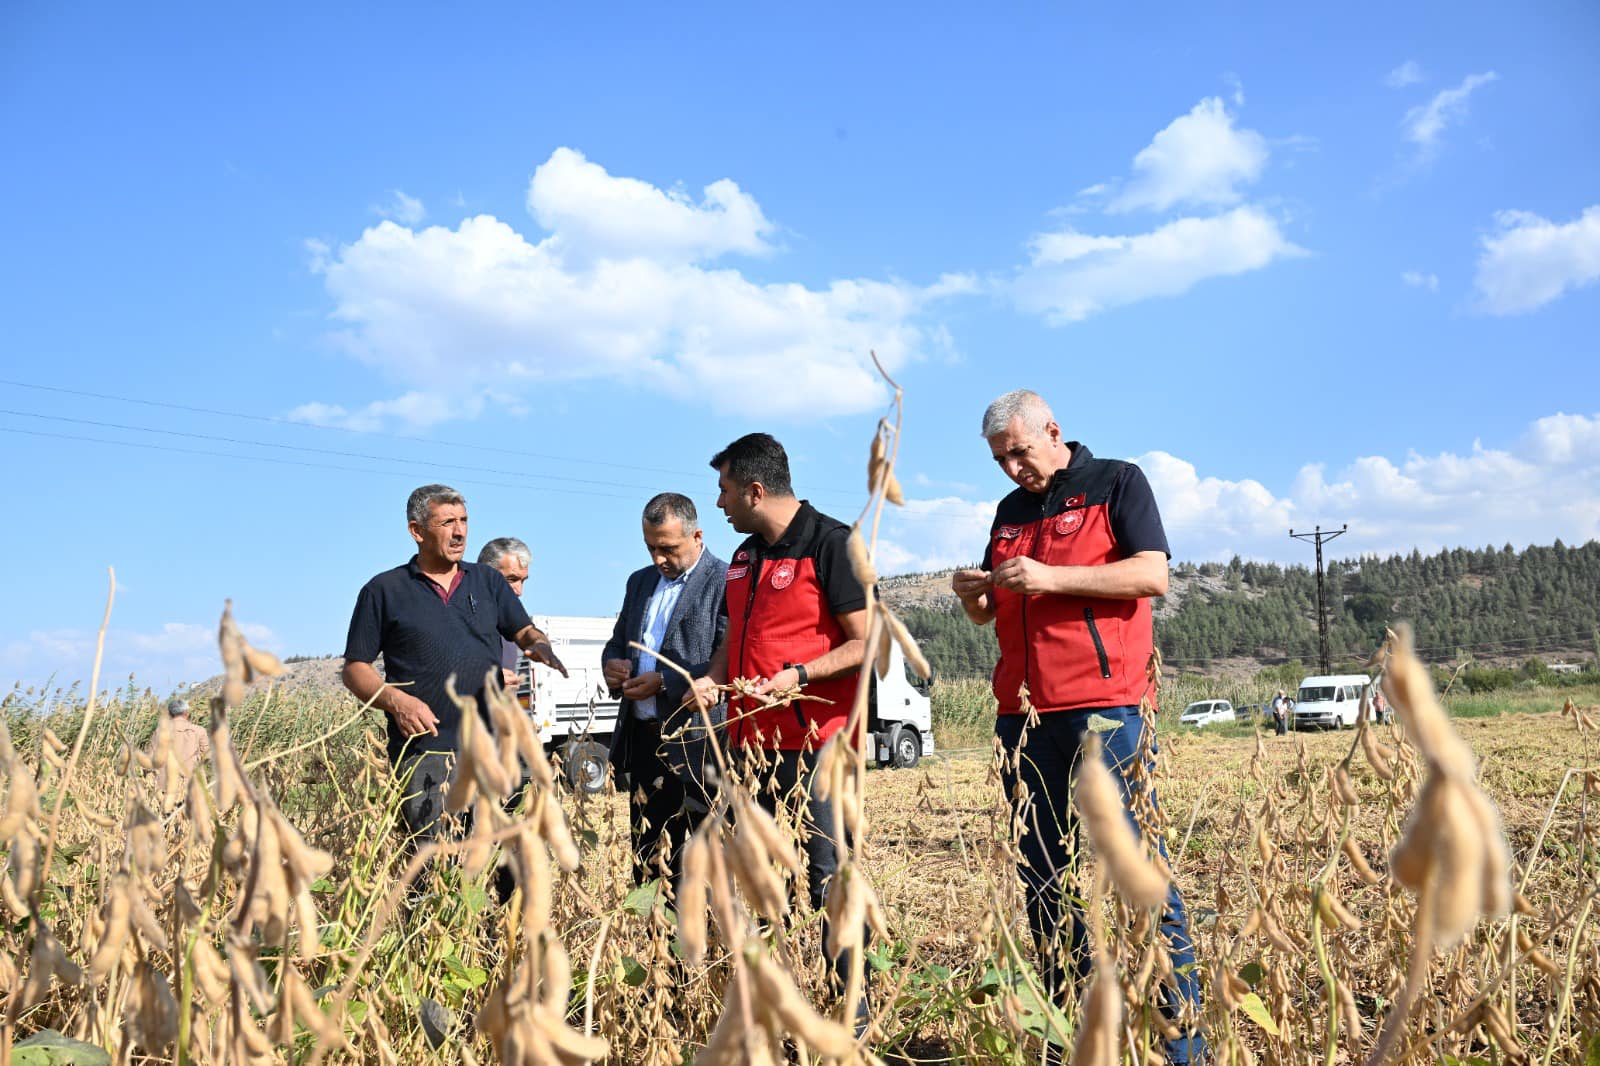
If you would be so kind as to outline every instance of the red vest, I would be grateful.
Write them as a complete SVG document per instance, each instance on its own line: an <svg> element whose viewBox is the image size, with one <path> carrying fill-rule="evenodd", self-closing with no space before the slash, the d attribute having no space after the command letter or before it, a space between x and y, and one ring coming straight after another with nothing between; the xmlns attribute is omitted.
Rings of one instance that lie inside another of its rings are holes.
<svg viewBox="0 0 1600 1066"><path fill-rule="evenodd" d="M806 506L778 545L768 546L758 537L751 537L736 551L727 571L726 604L729 620L726 637L729 678L770 678L789 665L809 662L844 643L847 638L830 609L817 569L817 552L825 535L842 525ZM859 671L806 685L803 693L832 701L828 703L804 700L756 711L759 700L730 699L728 737L733 745L793 750L817 747L844 727L855 697Z"/></svg>
<svg viewBox="0 0 1600 1066"><path fill-rule="evenodd" d="M1107 599L1065 595L1023 595L996 587L990 591L1001 654L993 675L993 689L1001 715L1021 712L1019 691L1025 681L1032 706L1040 712L1138 705L1144 696L1155 697L1146 675L1154 647L1150 599ZM1023 554L1050 566L1102 565L1126 558L1113 533L1108 503L1126 463L1088 458L1059 473L1044 497L1018 489L1000 503L990 542L989 567Z"/></svg>

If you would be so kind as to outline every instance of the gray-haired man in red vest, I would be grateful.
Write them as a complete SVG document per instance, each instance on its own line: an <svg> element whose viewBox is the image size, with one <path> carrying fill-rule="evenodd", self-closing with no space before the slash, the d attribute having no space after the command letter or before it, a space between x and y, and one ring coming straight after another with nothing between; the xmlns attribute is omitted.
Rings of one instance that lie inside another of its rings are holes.
<svg viewBox="0 0 1600 1066"><path fill-rule="evenodd" d="M1147 726L1139 705L1150 689L1148 670L1154 644L1150 597L1166 594L1169 548L1153 495L1142 470L1128 462L1096 459L1082 443L1065 441L1050 409L1036 393L1019 389L992 402L981 427L997 465L1019 487L999 503L981 569L956 571L951 585L973 623L995 623L1001 651L992 682L998 705L996 734L1007 755L1003 777L1008 798L1022 790L1021 815L1028 830L1019 843L1030 921L1052 994L1063 998L1072 988L1060 958L1061 934L1067 931L1072 975L1082 980L1091 959L1080 914L1068 902L1067 881L1076 853L1076 816L1070 804L1071 784L1092 717L1101 719L1103 754L1131 809L1131 790L1144 786L1131 780ZM1162 928L1176 973L1163 998L1162 1011L1175 1019L1191 1005L1185 1026L1198 1027L1200 994L1184 903L1174 884L1163 909ZM1167 1045L1168 1061L1185 1064L1203 1057L1203 1037L1184 1034ZM1039 719L1028 731L1023 693Z"/></svg>

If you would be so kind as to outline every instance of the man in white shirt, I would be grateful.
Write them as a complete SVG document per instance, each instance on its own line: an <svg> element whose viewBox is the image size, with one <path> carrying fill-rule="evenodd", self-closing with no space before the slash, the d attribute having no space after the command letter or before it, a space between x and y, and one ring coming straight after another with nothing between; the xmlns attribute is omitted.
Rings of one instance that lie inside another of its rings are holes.
<svg viewBox="0 0 1600 1066"><path fill-rule="evenodd" d="M622 701L610 757L621 784L625 776L630 799L630 826L637 882L642 884L665 869L675 877L683 844L706 803L703 770L706 739L696 726L698 712L684 706L689 686L684 677L657 662L657 653L696 676L703 674L727 626L722 607L726 583L726 564L705 548L695 506L687 496L665 492L649 500L642 515L643 537L653 563L629 576L623 605L612 636L602 654L606 684ZM629 646L630 640L646 646L646 652ZM659 854L665 836L666 854Z"/></svg>

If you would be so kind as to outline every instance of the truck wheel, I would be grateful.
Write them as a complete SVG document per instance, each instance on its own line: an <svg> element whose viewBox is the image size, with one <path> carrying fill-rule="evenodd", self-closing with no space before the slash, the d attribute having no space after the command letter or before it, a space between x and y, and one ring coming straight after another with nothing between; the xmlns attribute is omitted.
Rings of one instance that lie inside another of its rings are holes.
<svg viewBox="0 0 1600 1066"><path fill-rule="evenodd" d="M565 748L565 770L569 783L575 788L589 794L598 794L604 790L607 777L608 749L593 740L569 741Z"/></svg>
<svg viewBox="0 0 1600 1066"><path fill-rule="evenodd" d="M914 728L906 726L898 730L891 743L891 765L896 768L907 769L914 767L920 759L922 749L920 736Z"/></svg>

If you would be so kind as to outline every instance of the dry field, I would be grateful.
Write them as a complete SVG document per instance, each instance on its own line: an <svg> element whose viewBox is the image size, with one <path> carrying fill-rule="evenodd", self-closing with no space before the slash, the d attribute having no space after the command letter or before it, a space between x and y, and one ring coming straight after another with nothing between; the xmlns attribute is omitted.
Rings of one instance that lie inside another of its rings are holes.
<svg viewBox="0 0 1600 1066"><path fill-rule="evenodd" d="M334 1058L394 1062L486 1060L577 1062L603 1049L606 1062L686 1062L712 1037L738 966L780 961L806 1000L826 1012L817 917L800 908L754 923L737 953L715 925L700 965L682 962L675 914L658 892L631 885L623 797L586 798L555 788L578 853L567 872L539 799L502 839L548 893L545 902L495 902L490 870L439 861L410 896L396 888L405 864L394 827L392 786L371 732L378 723L341 700L293 704L255 694L235 708L233 748L253 796L222 803L214 767L196 791L117 755L121 735L143 740L153 708L103 705L54 828L51 823L77 717L9 717L15 754L4 758L7 926L0 941L5 1033L16 1062L82 1061L21 1043L47 1028L99 1047L114 1061ZM1161 733L1158 778L1176 875L1189 901L1207 994L1205 1025L1220 1062L1357 1062L1370 1055L1399 998L1418 937L1417 895L1386 875L1426 764L1402 732L1378 729L1394 780L1380 778L1353 732L1283 738ZM863 1053L889 1061L1037 1062L1050 1035L1069 1048L1083 1025L1075 1006L1055 1012L1040 1001L1008 857L1010 824L990 758L965 754L865 776L865 843L856 857L882 903L886 929L866 950L875 1026ZM1478 757L1481 786L1503 815L1520 910L1473 924L1458 946L1428 953L1414 1009L1389 1048L1390 1061L1587 1062L1600 1051L1600 941L1594 922L1600 735L1573 714L1526 714L1454 723ZM1123 1061L1148 1060L1164 1023L1147 1005L1163 956L1145 913L1115 898L1115 885L1102 901L1107 952L1119 962L1127 1001L1120 1026ZM538 1012L527 1024L571 1033L568 1054L541 1037L508 1048L506 1006L522 987ZM1342 802L1332 768L1347 757L1355 805ZM1369 884L1339 845L1346 837L1374 869ZM760 891L735 879L751 913L761 914ZM265 825L277 828L278 855L261 856ZM792 1054L825 1057L789 1035ZM41 794L30 808L25 776Z"/></svg>

